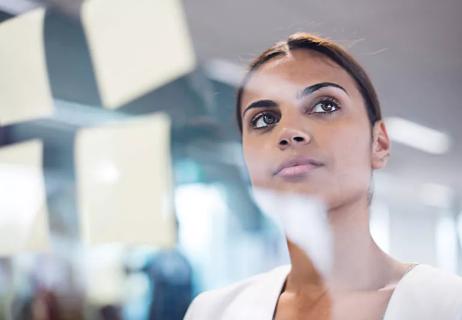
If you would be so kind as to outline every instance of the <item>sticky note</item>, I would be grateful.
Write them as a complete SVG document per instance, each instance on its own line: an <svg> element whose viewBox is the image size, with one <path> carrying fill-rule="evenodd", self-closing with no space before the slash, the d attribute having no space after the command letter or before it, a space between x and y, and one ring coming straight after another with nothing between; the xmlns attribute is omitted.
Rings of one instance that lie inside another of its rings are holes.
<svg viewBox="0 0 462 320"><path fill-rule="evenodd" d="M12 145L0 148L0 256L7 256L23 252L34 252L49 251L49 234L45 187L42 166L42 143L38 140L32 140L27 142Z"/></svg>
<svg viewBox="0 0 462 320"><path fill-rule="evenodd" d="M106 245L83 251L82 260L83 264L86 299L94 305L101 306L115 304L120 304L124 302L124 295L126 288L125 282L126 278L124 267L124 259L126 256L126 252L122 246L112 245Z"/></svg>
<svg viewBox="0 0 462 320"><path fill-rule="evenodd" d="M8 20L0 24L0 126L51 116L53 112L53 102L49 85L44 50L43 35L44 9L38 9L28 13Z"/></svg>
<svg viewBox="0 0 462 320"><path fill-rule="evenodd" d="M175 223L173 211L171 161L170 158L170 121L166 114L158 114L135 119L127 122L108 124L100 127L83 129L78 132L76 140L76 169L79 210L83 243L87 245L95 245L108 243L139 244L160 247L171 247L175 241Z"/></svg>
<svg viewBox="0 0 462 320"><path fill-rule="evenodd" d="M193 49L180 0L168 0L164 1L152 0L88 0L83 3L81 11L82 21L89 46L101 99L105 107L112 109L120 107L128 102L193 70L195 66L195 59Z"/></svg>

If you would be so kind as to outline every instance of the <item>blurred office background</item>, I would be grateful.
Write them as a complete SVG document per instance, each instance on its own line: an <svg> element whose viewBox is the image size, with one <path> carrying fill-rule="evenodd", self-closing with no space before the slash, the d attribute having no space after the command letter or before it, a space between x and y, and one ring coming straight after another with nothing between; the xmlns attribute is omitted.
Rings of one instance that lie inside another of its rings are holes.
<svg viewBox="0 0 462 320"><path fill-rule="evenodd" d="M375 239L384 250L402 260L430 264L462 275L462 141L460 92L462 84L461 2L456 0L428 1L275 1L84 0L0 0L0 241L0 319L181 319L192 298L202 291L224 285L288 262L284 240L278 228L259 211L252 199L241 152L240 138L234 118L234 95L247 63L265 48L296 31L309 31L331 38L348 47L369 72L377 88L394 147L389 167L375 175L375 194L370 225Z"/></svg>

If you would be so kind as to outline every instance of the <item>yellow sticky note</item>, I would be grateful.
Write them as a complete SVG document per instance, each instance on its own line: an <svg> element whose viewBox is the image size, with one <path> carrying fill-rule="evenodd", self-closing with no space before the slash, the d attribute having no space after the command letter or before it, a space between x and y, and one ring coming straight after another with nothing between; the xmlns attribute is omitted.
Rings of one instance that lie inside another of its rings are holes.
<svg viewBox="0 0 462 320"><path fill-rule="evenodd" d="M78 133L76 141L76 165L78 197L83 242L90 245L108 243L142 244L165 247L173 246L175 239L175 230L172 194L172 181L170 151L170 121L166 114L159 114L121 123L106 125L102 127L83 129Z"/></svg>
<svg viewBox="0 0 462 320"><path fill-rule="evenodd" d="M47 251L49 247L49 233L47 216L46 195L42 167L42 144L38 139L22 143L0 148L0 255L11 255L22 252L29 251L35 252L40 251Z"/></svg>
<svg viewBox="0 0 462 320"><path fill-rule="evenodd" d="M9 20L0 24L0 126L50 116L53 112L53 101L51 96L45 60L43 36L44 9L39 9Z"/></svg>
<svg viewBox="0 0 462 320"><path fill-rule="evenodd" d="M81 15L94 67L99 90L104 106L111 109L119 107L128 102L193 70L195 66L195 59L193 50L180 0L88 0L83 3Z"/></svg>

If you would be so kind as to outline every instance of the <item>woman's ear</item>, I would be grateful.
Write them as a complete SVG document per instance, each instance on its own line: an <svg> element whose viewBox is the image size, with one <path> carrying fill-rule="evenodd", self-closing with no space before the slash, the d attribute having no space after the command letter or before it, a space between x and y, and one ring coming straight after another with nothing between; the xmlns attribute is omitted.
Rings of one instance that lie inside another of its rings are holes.
<svg viewBox="0 0 462 320"><path fill-rule="evenodd" d="M372 139L371 160L371 165L372 169L379 169L384 167L387 163L388 159L390 155L390 151L391 143L387 133L387 131L384 123L381 119L374 124L373 131Z"/></svg>

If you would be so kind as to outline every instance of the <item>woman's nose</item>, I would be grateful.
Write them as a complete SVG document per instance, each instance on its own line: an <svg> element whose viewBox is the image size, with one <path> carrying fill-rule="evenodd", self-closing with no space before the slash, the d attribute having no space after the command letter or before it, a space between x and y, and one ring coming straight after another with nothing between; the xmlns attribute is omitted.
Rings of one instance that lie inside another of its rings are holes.
<svg viewBox="0 0 462 320"><path fill-rule="evenodd" d="M311 140L311 138L309 134L308 133L298 129L289 128L285 128L281 133L279 138L278 140L278 144L279 148L283 149L287 148L291 146L299 146L308 144Z"/></svg>

